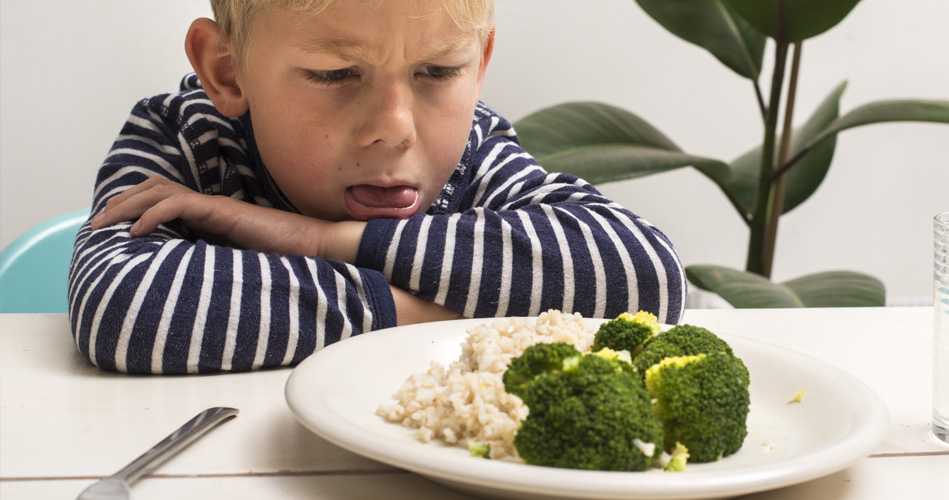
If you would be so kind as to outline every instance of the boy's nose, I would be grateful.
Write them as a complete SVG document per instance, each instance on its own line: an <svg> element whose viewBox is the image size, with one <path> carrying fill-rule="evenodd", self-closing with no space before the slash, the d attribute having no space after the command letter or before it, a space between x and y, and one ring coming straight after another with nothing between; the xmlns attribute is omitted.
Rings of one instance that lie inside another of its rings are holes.
<svg viewBox="0 0 949 500"><path fill-rule="evenodd" d="M408 85L396 82L391 82L370 90L369 103L363 114L360 127L357 133L357 139L362 146L379 145L390 147L404 147L412 144L416 138L416 130L414 121L412 88Z"/></svg>

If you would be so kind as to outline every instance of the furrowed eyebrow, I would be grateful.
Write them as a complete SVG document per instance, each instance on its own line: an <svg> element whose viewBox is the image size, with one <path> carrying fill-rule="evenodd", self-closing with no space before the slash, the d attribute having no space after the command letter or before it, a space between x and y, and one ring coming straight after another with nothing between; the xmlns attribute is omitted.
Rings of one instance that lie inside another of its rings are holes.
<svg viewBox="0 0 949 500"><path fill-rule="evenodd" d="M303 51L309 53L326 54L330 54L344 60L353 61L364 62L369 60L369 54L358 44L347 42L331 40L320 40L310 43L302 47Z"/></svg>
<svg viewBox="0 0 949 500"><path fill-rule="evenodd" d="M440 47L431 53L427 54L426 60L436 60L458 54L462 53L470 49L473 44L470 40L456 39Z"/></svg>
<svg viewBox="0 0 949 500"><path fill-rule="evenodd" d="M303 51L308 53L331 54L343 60L358 62L372 62L371 54L358 43L335 40L317 40L301 47ZM470 40L457 39L440 46L427 55L423 60L436 60L464 52L474 45Z"/></svg>

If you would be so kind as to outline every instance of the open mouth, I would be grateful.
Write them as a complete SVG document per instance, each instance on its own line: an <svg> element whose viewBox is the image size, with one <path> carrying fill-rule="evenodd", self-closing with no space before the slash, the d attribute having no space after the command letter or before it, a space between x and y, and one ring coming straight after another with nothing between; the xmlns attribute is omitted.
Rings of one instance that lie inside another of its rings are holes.
<svg viewBox="0 0 949 500"><path fill-rule="evenodd" d="M416 188L409 186L396 186L384 187L369 185L357 185L348 188L345 193L345 203L347 210L355 220L367 220L375 218L409 218L418 211L420 202L420 194Z"/></svg>

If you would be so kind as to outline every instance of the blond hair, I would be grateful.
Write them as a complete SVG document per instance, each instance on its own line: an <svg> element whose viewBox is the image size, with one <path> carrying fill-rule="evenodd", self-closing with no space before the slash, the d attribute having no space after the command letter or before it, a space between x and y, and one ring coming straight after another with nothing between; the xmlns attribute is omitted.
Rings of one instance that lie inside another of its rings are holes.
<svg viewBox="0 0 949 500"><path fill-rule="evenodd" d="M242 64L248 41L252 20L257 13L272 8L284 8L303 14L316 15L341 0L210 0L216 22L220 30L220 43L229 41L233 44L238 60L238 64ZM476 31L483 45L488 41L493 20L494 0L427 0L433 3L441 3L440 7L460 29L472 29ZM379 3L386 0L374 0Z"/></svg>

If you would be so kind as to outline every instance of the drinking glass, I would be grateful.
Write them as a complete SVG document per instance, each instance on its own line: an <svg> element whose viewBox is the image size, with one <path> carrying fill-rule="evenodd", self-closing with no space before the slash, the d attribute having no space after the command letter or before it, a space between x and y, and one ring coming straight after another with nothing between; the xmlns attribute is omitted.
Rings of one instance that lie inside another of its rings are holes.
<svg viewBox="0 0 949 500"><path fill-rule="evenodd" d="M938 440L949 443L949 211L934 216L934 277L933 286L934 300L933 389L933 411L932 428L933 434Z"/></svg>

